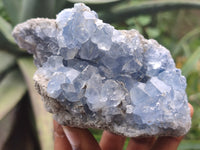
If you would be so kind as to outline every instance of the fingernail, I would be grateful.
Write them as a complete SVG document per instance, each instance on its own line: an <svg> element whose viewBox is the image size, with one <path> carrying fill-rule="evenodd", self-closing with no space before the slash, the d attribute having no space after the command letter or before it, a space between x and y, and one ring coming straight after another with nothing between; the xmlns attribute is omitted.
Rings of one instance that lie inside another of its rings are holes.
<svg viewBox="0 0 200 150"><path fill-rule="evenodd" d="M72 149L73 150L80 150L80 139L79 135L75 132L74 132L69 129L70 127L63 126L63 130L69 141L71 145Z"/></svg>

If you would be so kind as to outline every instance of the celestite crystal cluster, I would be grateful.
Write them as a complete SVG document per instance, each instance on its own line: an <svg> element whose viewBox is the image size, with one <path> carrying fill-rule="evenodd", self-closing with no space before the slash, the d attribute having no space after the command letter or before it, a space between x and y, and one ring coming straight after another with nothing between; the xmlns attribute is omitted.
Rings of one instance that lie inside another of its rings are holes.
<svg viewBox="0 0 200 150"><path fill-rule="evenodd" d="M24 23L20 24L14 29L13 34L19 46L27 50L34 55L35 64L38 68L34 76L37 90L43 97L47 110L53 113L55 118L59 123L79 127L89 127L105 129L115 133L131 137L141 136L164 135L180 136L188 132L191 124L191 120L185 91L186 83L185 77L182 76L180 70L176 68L173 60L168 50L159 44L154 39L147 40L137 31L133 29L128 31L122 30L117 30L112 26L101 21L96 13L82 3L74 4L74 8L62 10L57 16L56 20L52 19L31 19Z"/></svg>

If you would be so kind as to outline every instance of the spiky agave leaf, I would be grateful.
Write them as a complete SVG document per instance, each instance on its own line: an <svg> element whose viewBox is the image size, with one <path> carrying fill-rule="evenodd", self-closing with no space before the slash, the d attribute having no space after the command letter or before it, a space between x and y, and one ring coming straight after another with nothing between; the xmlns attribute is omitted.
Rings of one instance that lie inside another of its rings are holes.
<svg viewBox="0 0 200 150"><path fill-rule="evenodd" d="M36 69L34 65L33 64L33 59L31 58L20 58L19 60L18 58L18 63L21 69L26 81L31 99L31 102L33 107L33 111L35 116L39 140L42 148L44 150L48 149L49 150L53 148L53 138L52 134L53 128L53 123L52 117L44 108L43 102L41 101L41 97L36 91L34 87L34 83L32 78Z"/></svg>

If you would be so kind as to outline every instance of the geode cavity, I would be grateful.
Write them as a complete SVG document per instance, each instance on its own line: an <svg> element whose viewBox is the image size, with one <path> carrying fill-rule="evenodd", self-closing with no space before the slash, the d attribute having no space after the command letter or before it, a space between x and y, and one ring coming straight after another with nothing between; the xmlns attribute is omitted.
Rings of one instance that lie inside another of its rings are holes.
<svg viewBox="0 0 200 150"><path fill-rule="evenodd" d="M117 30L111 25L104 23L100 20L95 12L83 4L75 4L74 8L62 10L57 16L56 20L39 18L30 20L16 26L13 32L16 41L20 47L33 54L35 63L38 69L34 76L37 90L42 96L48 111L54 114L54 118L61 124L84 128L96 128L105 129L115 133L130 137L162 135L178 136L183 135L188 132L191 124L190 112L188 106L187 96L185 92L186 84L185 77L182 76L180 70L176 68L173 60L168 50L159 44L154 39L147 40L137 31L133 29L128 31L124 30Z"/></svg>

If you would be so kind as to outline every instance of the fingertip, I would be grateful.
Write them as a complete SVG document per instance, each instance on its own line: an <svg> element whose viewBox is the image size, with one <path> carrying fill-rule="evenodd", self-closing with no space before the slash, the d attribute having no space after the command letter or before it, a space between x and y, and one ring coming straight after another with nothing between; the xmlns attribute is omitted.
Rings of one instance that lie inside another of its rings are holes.
<svg viewBox="0 0 200 150"><path fill-rule="evenodd" d="M71 146L68 140L65 135L65 134L61 125L59 125L55 120L53 121L54 127L54 150L64 150L68 149L66 150L71 150Z"/></svg>
<svg viewBox="0 0 200 150"><path fill-rule="evenodd" d="M100 141L100 145L101 149L106 150L119 150L123 149L124 143L126 139L126 137L118 135L115 134L107 131L104 131L102 135L102 137Z"/></svg>
<svg viewBox="0 0 200 150"><path fill-rule="evenodd" d="M156 137L139 137L137 138L131 138L128 144L127 149L128 150L138 149L139 150L147 150L151 149L151 148L153 145L156 139Z"/></svg>
<svg viewBox="0 0 200 150"><path fill-rule="evenodd" d="M74 128L66 126L62 126L64 132L70 143L72 147L72 149L78 149L79 148L81 143L80 144L80 139L78 133L77 135L78 132L76 128Z"/></svg>
<svg viewBox="0 0 200 150"><path fill-rule="evenodd" d="M189 103L188 104L188 105L190 109L190 116L192 117L194 113L194 109L192 105Z"/></svg>
<svg viewBox="0 0 200 150"><path fill-rule="evenodd" d="M54 120L53 119L54 131L55 136L57 136L61 137L65 136L64 132L63 131L62 126L59 124Z"/></svg>
<svg viewBox="0 0 200 150"><path fill-rule="evenodd" d="M70 143L73 150L74 149L88 150L91 149L100 150L99 144L98 143L93 136L89 131L88 129L77 128L75 127L63 126L63 128L64 132Z"/></svg>
<svg viewBox="0 0 200 150"><path fill-rule="evenodd" d="M181 141L184 137L185 136L177 137L163 136L165 137L159 137L156 141L151 150L177 150L178 147Z"/></svg>

